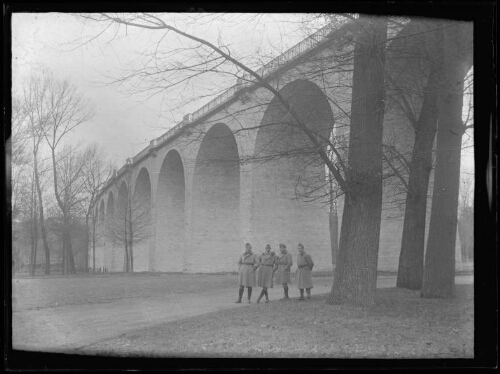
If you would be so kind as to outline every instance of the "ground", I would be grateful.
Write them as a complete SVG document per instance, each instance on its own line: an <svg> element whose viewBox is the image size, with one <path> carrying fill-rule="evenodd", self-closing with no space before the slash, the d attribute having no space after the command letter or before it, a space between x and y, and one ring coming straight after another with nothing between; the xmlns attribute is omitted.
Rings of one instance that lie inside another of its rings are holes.
<svg viewBox="0 0 500 374"><path fill-rule="evenodd" d="M297 300L298 293L292 284L290 301L280 301L281 289L276 287L270 291L271 302L255 304L259 289L255 289L252 304L234 304L237 292L235 275L136 274L132 275L113 275L40 278L13 278L13 340L15 348L30 350L113 356L178 357L190 356L211 357L238 357L245 356L266 357L393 358L473 358L474 309L472 277L457 279L456 298L449 300L421 299L418 291L401 290L393 287L394 277L379 277L379 288L374 306L364 308L325 305L326 294L331 286L331 277L314 277L313 299L305 301Z"/></svg>

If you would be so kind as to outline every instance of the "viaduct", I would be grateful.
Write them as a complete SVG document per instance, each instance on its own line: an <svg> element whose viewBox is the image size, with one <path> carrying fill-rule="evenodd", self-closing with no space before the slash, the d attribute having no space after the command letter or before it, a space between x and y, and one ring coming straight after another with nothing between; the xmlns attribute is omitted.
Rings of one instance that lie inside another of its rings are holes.
<svg viewBox="0 0 500 374"><path fill-rule="evenodd" d="M204 273L229 272L236 271L236 262L247 241L251 243L255 253L261 253L268 242L277 252L279 243L285 243L295 259L297 243L302 243L314 259L317 271L332 271L334 264L329 227L329 207L324 198L327 192L324 166L306 152L293 152L304 142L303 135L287 131L287 114L270 92L257 83L248 75L244 75L230 88L156 139L114 173L99 193L96 209L98 238L95 255L96 268L104 268L108 271L124 271L124 245L111 239L110 232L123 202L135 200L134 210L148 217L143 238L133 246L134 271ZM333 132L338 139L348 136L349 121L345 114L350 110L352 72L347 69L330 69L333 59L339 66L352 48L352 23L338 27L326 26L256 71L289 100L308 127L328 136ZM394 191L384 182L384 199L379 256L379 270L397 271L404 215L404 204L394 204ZM388 104L384 125L384 138L407 138L404 121ZM456 267L461 268L460 248L457 241ZM342 198L337 201L339 221L342 217ZM305 180L310 192L300 189Z"/></svg>

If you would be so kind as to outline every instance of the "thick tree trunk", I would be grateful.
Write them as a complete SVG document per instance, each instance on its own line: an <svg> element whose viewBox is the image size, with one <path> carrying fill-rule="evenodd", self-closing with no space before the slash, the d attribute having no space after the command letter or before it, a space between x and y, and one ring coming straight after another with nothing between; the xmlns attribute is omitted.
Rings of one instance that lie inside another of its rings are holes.
<svg viewBox="0 0 500 374"><path fill-rule="evenodd" d="M375 299L382 199L382 129L384 113L384 85L385 45L387 34L387 19L361 16L359 20L360 24L360 31L357 37L354 53L354 64L351 119L348 159L350 168L346 174L347 189L345 197L339 248L333 286L327 302L332 304L367 305L373 304Z"/></svg>
<svg viewBox="0 0 500 374"><path fill-rule="evenodd" d="M438 111L437 107L439 70L437 67L433 67L429 76L425 91L420 115L416 127L415 138L409 168L409 175L401 249L396 286L401 288L418 289L422 288L425 239L425 232L428 186L432 165L432 152L436 130Z"/></svg>
<svg viewBox="0 0 500 374"><path fill-rule="evenodd" d="M428 298L452 298L454 291L455 265L455 253L459 183L460 177L460 158L463 128L461 117L462 113L463 93L459 92L447 92L440 102L439 124L437 134L436 165L428 241L425 259L425 266L422 296ZM463 87L463 78L459 87Z"/></svg>
<svg viewBox="0 0 500 374"><path fill-rule="evenodd" d="M462 115L464 77L469 67L466 62L468 53L461 46L467 38L467 28L459 26L449 27L445 30L444 57L444 88L439 100L439 113L436 146L436 164L429 232L425 260L425 266L422 293L422 297L429 298L451 298L454 294L455 264L455 252L459 185L460 177L460 164L462 137L464 130Z"/></svg>

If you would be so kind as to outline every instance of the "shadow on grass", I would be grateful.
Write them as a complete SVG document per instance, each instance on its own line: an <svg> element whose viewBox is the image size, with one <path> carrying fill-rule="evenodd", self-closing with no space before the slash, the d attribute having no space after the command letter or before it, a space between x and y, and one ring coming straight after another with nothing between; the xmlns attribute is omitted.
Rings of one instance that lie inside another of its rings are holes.
<svg viewBox="0 0 500 374"><path fill-rule="evenodd" d="M318 357L341 358L472 358L474 333L474 297L472 285L458 285L456 289L456 298L448 300L420 299L420 292L393 288L378 290L375 306L367 307L332 306L325 304L326 295L316 296L306 301L275 301L268 304L251 304L246 307L211 313L135 332L84 348L79 353L112 356L171 357Z"/></svg>

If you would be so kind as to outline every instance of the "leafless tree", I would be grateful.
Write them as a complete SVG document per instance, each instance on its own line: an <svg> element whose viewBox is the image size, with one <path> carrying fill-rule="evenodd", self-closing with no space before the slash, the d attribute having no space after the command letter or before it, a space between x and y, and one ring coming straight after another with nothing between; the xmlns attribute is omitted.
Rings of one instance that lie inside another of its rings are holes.
<svg viewBox="0 0 500 374"><path fill-rule="evenodd" d="M106 221L105 234L106 239L114 244L124 248L124 272L131 273L134 271L134 249L137 244L147 239L151 236L151 214L150 203L145 195L129 187L119 192L118 198L115 212L113 218ZM128 173L127 186L131 186L131 173Z"/></svg>
<svg viewBox="0 0 500 374"><path fill-rule="evenodd" d="M459 200L459 209L458 226L462 257L462 261L465 262L472 260L474 257L474 212L473 197L474 191L473 178L467 174L463 179L462 177Z"/></svg>
<svg viewBox="0 0 500 374"><path fill-rule="evenodd" d="M83 152L83 158L84 162L82 172L83 184L85 192L82 201L82 208L85 213L86 242L87 253L85 259L85 268L87 272L89 267L88 260L88 251L92 247L93 259L93 272L95 272L95 260L96 232L96 226L97 216L95 207L97 204L97 196L99 191L111 175L112 169L111 164L106 161L106 155L103 149L94 144L86 148Z"/></svg>
<svg viewBox="0 0 500 374"><path fill-rule="evenodd" d="M29 172L29 160L30 156L29 151L30 130L27 123L26 118L27 114L22 104L21 99L17 96L13 94L12 107L11 135L6 144L6 153L8 158L7 169L10 175L11 189L10 193L11 204L12 220L15 220L19 212L19 201L24 180Z"/></svg>
<svg viewBox="0 0 500 374"><path fill-rule="evenodd" d="M46 265L45 270L45 274L50 274L50 249L48 245L45 224L43 198L40 176L41 173L39 169L41 148L48 122L50 111L46 104L48 96L49 80L43 71L41 74L31 76L24 86L21 101L30 135L33 166L33 170L38 199L39 221L41 233L45 254L45 259Z"/></svg>
<svg viewBox="0 0 500 374"><path fill-rule="evenodd" d="M53 170L53 176L54 194L64 219L63 252L63 274L75 272L71 243L70 221L71 211L75 206L77 197L84 185L80 182L75 191L75 182L80 179L83 166L82 159L75 166L76 158L71 150L61 152L62 161L57 158L56 151L61 143L68 133L78 126L90 120L93 116L93 112L88 101L66 80L60 81L50 77L47 86L47 95L45 104L48 108L47 126L43 135L50 150ZM60 161L63 169L57 167Z"/></svg>
<svg viewBox="0 0 500 374"><path fill-rule="evenodd" d="M71 221L77 217L82 215L81 210L82 202L85 198L85 188L83 175L83 171L85 160L85 153L79 152L75 147L66 146L54 156L57 160L53 173L57 174L58 205L62 219L61 232L63 247L62 259L63 269L62 267L63 274L76 272L72 247L72 228Z"/></svg>

